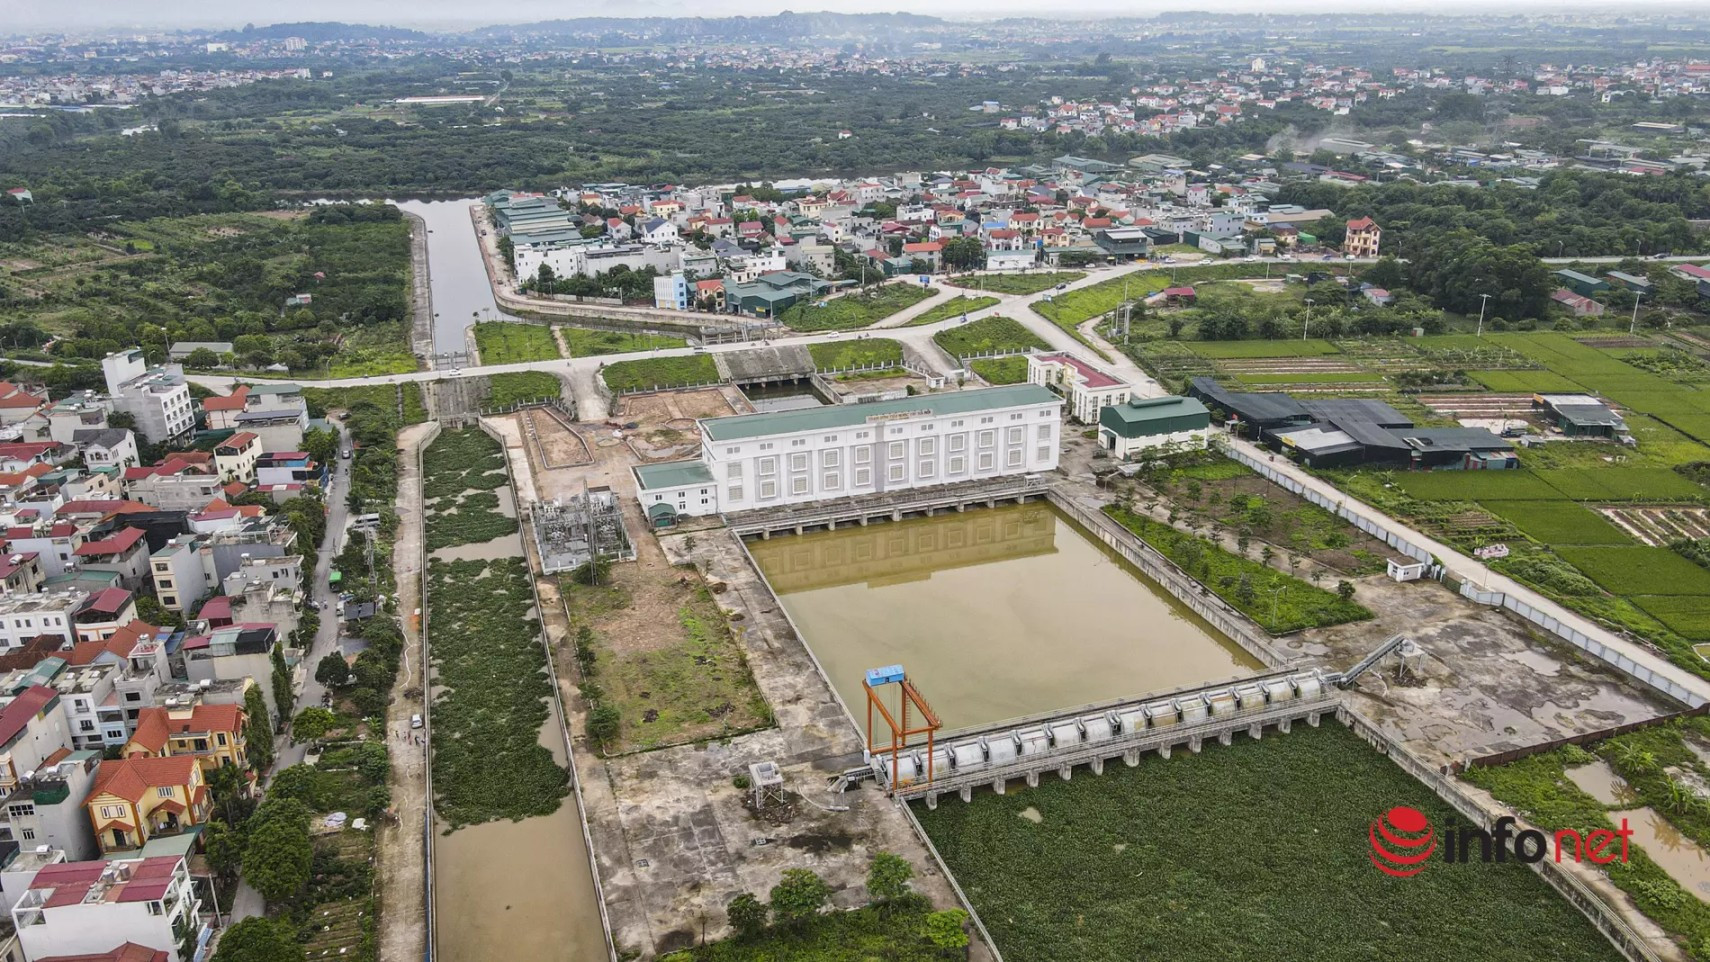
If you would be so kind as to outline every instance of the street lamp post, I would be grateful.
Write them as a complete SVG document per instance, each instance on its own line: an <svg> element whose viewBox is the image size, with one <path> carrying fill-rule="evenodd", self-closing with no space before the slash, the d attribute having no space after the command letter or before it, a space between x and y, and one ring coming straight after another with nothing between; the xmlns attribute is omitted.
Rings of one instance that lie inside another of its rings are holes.
<svg viewBox="0 0 1710 962"><path fill-rule="evenodd" d="M1308 340L1308 332L1310 325L1310 321L1311 309L1315 302L1310 298L1306 298L1305 303L1307 307L1303 328L1302 341Z"/></svg>
<svg viewBox="0 0 1710 962"><path fill-rule="evenodd" d="M1637 317L1642 296L1642 291L1634 290L1635 299L1629 333L1632 335L1636 333L1636 327Z"/></svg>
<svg viewBox="0 0 1710 962"><path fill-rule="evenodd" d="M1480 294L1481 302L1481 307L1477 330L1474 336L1482 337L1482 328L1490 295L1486 294Z"/></svg>

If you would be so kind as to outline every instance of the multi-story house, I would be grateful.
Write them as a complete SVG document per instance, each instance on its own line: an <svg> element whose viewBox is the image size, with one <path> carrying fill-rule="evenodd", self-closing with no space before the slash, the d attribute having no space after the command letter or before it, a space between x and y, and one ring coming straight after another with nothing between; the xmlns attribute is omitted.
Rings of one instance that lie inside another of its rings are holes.
<svg viewBox="0 0 1710 962"><path fill-rule="evenodd" d="M47 635L59 638L67 645L77 639L75 615L88 596L87 592L74 589L59 589L44 592L0 597L0 653L21 647L38 636Z"/></svg>
<svg viewBox="0 0 1710 962"><path fill-rule="evenodd" d="M126 953L123 962L151 962L154 958L174 962L191 962L183 948L201 944L205 923L185 855L168 855L143 858L66 862L42 867L11 913L21 946L28 958L38 960L60 957L102 958L127 945L140 946L157 955Z"/></svg>
<svg viewBox="0 0 1710 962"><path fill-rule="evenodd" d="M148 548L145 531L137 527L123 527L109 531L104 537L86 541L76 549L75 554L82 570L111 572L119 576L120 586L133 590L140 588L148 581Z"/></svg>
<svg viewBox="0 0 1710 962"><path fill-rule="evenodd" d="M202 768L196 756L186 755L162 757L137 757L101 761L91 793L84 804L94 830L98 846L104 854L137 850L153 838L176 835L207 820L211 803Z"/></svg>
<svg viewBox="0 0 1710 962"><path fill-rule="evenodd" d="M209 681L214 682L250 678L261 688L267 705L274 705L272 658L273 648L279 642L276 625L244 622L213 630L206 634L187 638L178 649L184 670L182 676L193 682Z"/></svg>
<svg viewBox="0 0 1710 962"><path fill-rule="evenodd" d="M141 463L134 435L130 430L116 428L82 429L74 431L72 443L81 451L86 466L92 470L108 468L121 470Z"/></svg>
<svg viewBox="0 0 1710 962"><path fill-rule="evenodd" d="M121 670L116 664L102 663L67 667L54 676L51 683L59 695L59 702L75 749L102 750L110 746L122 746L127 741L128 733L124 711L116 696L114 683Z"/></svg>
<svg viewBox="0 0 1710 962"><path fill-rule="evenodd" d="M100 751L56 752L0 800L0 842L13 842L25 851L44 846L59 850L72 861L97 858L98 854L91 825L82 805L92 786L95 771L102 756ZM14 904L18 894L6 889L7 905Z"/></svg>
<svg viewBox="0 0 1710 962"><path fill-rule="evenodd" d="M192 704L145 708L140 714L135 732L124 746L123 754L125 758L192 756L207 770L229 764L240 769L248 767L245 712L237 705Z"/></svg>
<svg viewBox="0 0 1710 962"><path fill-rule="evenodd" d="M1368 216L1346 222L1347 231L1342 247L1344 254L1359 258L1373 258L1378 257L1382 231L1380 227Z"/></svg>
<svg viewBox="0 0 1710 962"><path fill-rule="evenodd" d="M37 553L44 577L62 575L76 566L75 553L84 540L77 527L69 522L43 520L31 525L14 526L0 531L0 541L4 541L9 551Z"/></svg>
<svg viewBox="0 0 1710 962"><path fill-rule="evenodd" d="M151 443L162 443L188 435L194 426L194 410L187 384L178 365L149 368L140 349L133 348L105 356L102 363L108 392L116 408L132 415L138 432Z"/></svg>
<svg viewBox="0 0 1710 962"><path fill-rule="evenodd" d="M73 626L79 641L95 641L108 639L136 618L135 593L122 588L109 588L87 595L72 613Z"/></svg>
<svg viewBox="0 0 1710 962"><path fill-rule="evenodd" d="M1048 387L1068 400L1068 413L1083 425L1097 425L1102 407L1121 404L1132 395L1132 386L1071 354L1063 353L1028 355L1028 382Z"/></svg>
<svg viewBox="0 0 1710 962"><path fill-rule="evenodd" d="M59 693L52 688L34 684L21 692L0 708L0 791L11 792L26 774L37 771L46 761L57 753L71 750L71 740L59 702Z"/></svg>
<svg viewBox="0 0 1710 962"><path fill-rule="evenodd" d="M44 570L37 552L14 551L0 538L0 596L30 594L39 591L45 578Z"/></svg>
<svg viewBox="0 0 1710 962"><path fill-rule="evenodd" d="M275 451L261 454L256 463L256 482L259 487L270 487L279 485L312 486L324 487L327 479L327 469L313 460L305 451ZM199 503L205 504L207 499Z"/></svg>
<svg viewBox="0 0 1710 962"><path fill-rule="evenodd" d="M240 431L215 446L214 451L216 468L220 481L227 483L235 481L249 484L255 481L255 465L262 452L262 445L258 435L250 431Z"/></svg>
<svg viewBox="0 0 1710 962"><path fill-rule="evenodd" d="M111 665L118 669L112 680L114 690L127 732L134 729L140 709L152 704L156 690L170 679L166 648L171 633L138 619L128 622L104 640L77 643L63 656L69 665Z"/></svg>
<svg viewBox="0 0 1710 962"><path fill-rule="evenodd" d="M662 515L701 515L807 503L821 500L1051 471L1057 466L1062 400L1041 385L1023 384L845 406L706 419L699 422L702 444L701 459L633 468L641 505L657 523Z"/></svg>
<svg viewBox="0 0 1710 962"><path fill-rule="evenodd" d="M192 511L202 506L221 494L222 482L213 464L201 464L171 456L163 464L129 468L123 474L129 498L163 511Z"/></svg>

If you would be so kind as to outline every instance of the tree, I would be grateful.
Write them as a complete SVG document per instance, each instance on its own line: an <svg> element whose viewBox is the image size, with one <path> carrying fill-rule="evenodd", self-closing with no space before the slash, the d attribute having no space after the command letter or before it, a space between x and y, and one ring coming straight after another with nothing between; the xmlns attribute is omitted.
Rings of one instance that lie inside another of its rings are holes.
<svg viewBox="0 0 1710 962"><path fill-rule="evenodd" d="M770 906L774 917L780 925L795 925L802 923L818 914L829 901L831 890L825 881L809 869L793 868L784 870L781 881L770 890Z"/></svg>
<svg viewBox="0 0 1710 962"><path fill-rule="evenodd" d="M305 962L305 949L297 940L293 926L287 920L252 917L232 925L221 937L212 962Z"/></svg>
<svg viewBox="0 0 1710 962"><path fill-rule="evenodd" d="M962 236L953 238L944 242L942 252L943 261L949 267L961 270L972 270L982 268L985 263L985 253L979 238Z"/></svg>
<svg viewBox="0 0 1710 962"><path fill-rule="evenodd" d="M325 736L338 722L338 716L326 708L316 707L309 707L299 711L292 724L292 737L299 741L315 741Z"/></svg>
<svg viewBox="0 0 1710 962"><path fill-rule="evenodd" d="M204 347L193 350L185 359L185 366L192 368L207 369L217 367L220 360L219 355L212 350Z"/></svg>
<svg viewBox="0 0 1710 962"><path fill-rule="evenodd" d="M970 939L965 929L968 913L960 909L949 909L930 913L925 917L923 925L924 935L934 947L946 952L960 949L964 950L970 945Z"/></svg>
<svg viewBox="0 0 1710 962"><path fill-rule="evenodd" d="M1393 255L1384 255L1361 276L1364 281L1380 288L1392 290L1405 286L1405 272L1399 261Z"/></svg>
<svg viewBox="0 0 1710 962"><path fill-rule="evenodd" d="M298 893L309 880L313 861L312 843L308 834L306 814L300 821L289 818L271 818L250 831L242 860L242 875L269 903L284 902ZM266 812L273 803L262 805L256 817Z"/></svg>
<svg viewBox="0 0 1710 962"><path fill-rule="evenodd" d="M1342 601L1347 602L1352 599L1355 591L1354 585L1349 580L1339 580L1336 587L1336 593Z"/></svg>
<svg viewBox="0 0 1710 962"><path fill-rule="evenodd" d="M274 752L273 728L265 698L259 685L252 685L245 693L244 711L246 715L245 730L249 763L256 772L265 771L271 764Z"/></svg>
<svg viewBox="0 0 1710 962"><path fill-rule="evenodd" d="M621 711L613 705L598 704L590 710L587 728L589 736L603 745L618 736L621 726Z"/></svg>
<svg viewBox="0 0 1710 962"><path fill-rule="evenodd" d="M770 909L751 893L742 893L734 898L727 906L727 920L739 938L753 938L766 929Z"/></svg>
<svg viewBox="0 0 1710 962"><path fill-rule="evenodd" d="M870 896L879 902L890 902L905 896L909 891L908 883L913 878L913 867L907 860L891 852L881 851L874 855L867 878L867 885Z"/></svg>
<svg viewBox="0 0 1710 962"><path fill-rule="evenodd" d="M237 876L241 863L243 848L242 836L230 825L218 819L208 821L203 833L203 845L210 868L220 877L229 880Z"/></svg>
<svg viewBox="0 0 1710 962"><path fill-rule="evenodd" d="M314 677L318 683L330 687L337 687L348 682L351 673L350 668L343 655L337 652L331 652L324 656L317 664Z"/></svg>
<svg viewBox="0 0 1710 962"><path fill-rule="evenodd" d="M341 445L339 433L332 429L312 429L303 435L302 450L310 455L312 459L323 465L334 464L338 459Z"/></svg>
<svg viewBox="0 0 1710 962"><path fill-rule="evenodd" d="M181 630L185 627L183 616L166 608L154 597L149 595L140 595L135 598L137 609L137 618L156 627Z"/></svg>

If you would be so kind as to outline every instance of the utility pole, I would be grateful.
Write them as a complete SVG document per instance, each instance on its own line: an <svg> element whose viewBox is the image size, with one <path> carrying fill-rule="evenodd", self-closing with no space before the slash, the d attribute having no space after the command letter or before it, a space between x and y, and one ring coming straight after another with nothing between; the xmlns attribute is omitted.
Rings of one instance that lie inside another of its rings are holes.
<svg viewBox="0 0 1710 962"><path fill-rule="evenodd" d="M1629 334L1632 335L1636 333L1636 325L1640 302L1642 299L1642 291L1634 290L1635 300L1630 327Z"/></svg>
<svg viewBox="0 0 1710 962"><path fill-rule="evenodd" d="M1307 309L1303 326L1303 330L1302 341L1308 340L1308 332L1310 325L1310 316L1312 307L1315 303L1313 299L1307 298L1305 302Z"/></svg>
<svg viewBox="0 0 1710 962"><path fill-rule="evenodd" d="M1482 337L1482 326L1484 322L1488 300L1491 295L1485 294L1480 294L1481 302L1481 307L1478 324L1475 336Z"/></svg>

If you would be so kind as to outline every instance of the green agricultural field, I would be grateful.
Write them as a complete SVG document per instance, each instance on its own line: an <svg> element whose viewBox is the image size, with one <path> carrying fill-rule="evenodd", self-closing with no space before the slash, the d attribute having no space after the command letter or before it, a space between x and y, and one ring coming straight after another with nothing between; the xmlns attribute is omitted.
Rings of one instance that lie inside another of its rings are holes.
<svg viewBox="0 0 1710 962"><path fill-rule="evenodd" d="M1673 596L1639 595L1632 599L1633 603L1685 639L1695 642L1710 642L1710 601L1701 596Z"/></svg>
<svg viewBox="0 0 1710 962"><path fill-rule="evenodd" d="M949 283L961 287L1004 294L1025 295L1037 293L1064 284L1074 283L1087 277L1085 273L1068 271L1024 274L1003 274L968 276L949 279Z"/></svg>
<svg viewBox="0 0 1710 962"><path fill-rule="evenodd" d="M903 361L903 346L896 340L878 338L867 338L856 340L830 342L808 345L816 370L822 371L836 369L882 365L892 368Z"/></svg>
<svg viewBox="0 0 1710 962"><path fill-rule="evenodd" d="M489 406L501 408L525 402L556 398L562 396L563 386L558 377L550 373L539 371L529 371L498 374L490 376L491 392L486 402Z"/></svg>
<svg viewBox="0 0 1710 962"><path fill-rule="evenodd" d="M1027 380L1028 363L1025 356L1010 356L1008 357L978 359L970 362L970 369L991 386L1021 383Z"/></svg>
<svg viewBox="0 0 1710 962"><path fill-rule="evenodd" d="M1373 820L1397 804L1421 809L1438 829L1460 818L1434 794L1341 725L1296 726L1289 735L1272 734L1164 759L1149 753L1136 768L1107 764L1102 777L1078 770L1071 782L1053 778L999 796L981 789L968 804L947 796L934 810L917 805L915 813L1009 962L1120 962L1164 958L1234 962L1414 960L1418 962L1615 962L1621 957L1585 918L1522 863L1433 863L1412 879L1387 878L1371 866L1368 833Z"/></svg>
<svg viewBox="0 0 1710 962"><path fill-rule="evenodd" d="M826 300L803 300L779 314L778 320L795 331L809 332L865 328L933 295L933 291L916 284L899 282L861 291L856 291Z"/></svg>
<svg viewBox="0 0 1710 962"><path fill-rule="evenodd" d="M995 305L1000 302L997 297L957 295L930 309L903 325L908 327L921 326L956 317Z"/></svg>
<svg viewBox="0 0 1710 962"><path fill-rule="evenodd" d="M633 392L716 383L721 379L712 356L699 354L686 356L641 359L615 362L604 367L600 374L613 392Z"/></svg>
<svg viewBox="0 0 1710 962"><path fill-rule="evenodd" d="M565 340L572 357L581 357L640 352L657 349L673 349L688 346L684 338L670 335L602 330L561 325L558 330Z"/></svg>
<svg viewBox="0 0 1710 962"><path fill-rule="evenodd" d="M1125 289L1129 300L1139 300L1168 286L1169 277L1161 272L1143 271L1109 279L1096 284L1062 293L1053 297L1050 302L1040 302L1032 306L1035 312L1065 329L1073 329L1076 325L1114 310L1123 304Z"/></svg>
<svg viewBox="0 0 1710 962"><path fill-rule="evenodd" d="M1507 393L1542 393L1546 392L1577 393L1583 390L1581 385L1562 375L1550 371L1518 370L1469 371L1471 377L1492 391Z"/></svg>
<svg viewBox="0 0 1710 962"><path fill-rule="evenodd" d="M1710 490L1667 468L1597 466L1584 468L1547 469L1535 471L1536 476L1571 499L1593 501L1674 501L1710 498Z"/></svg>
<svg viewBox="0 0 1710 962"><path fill-rule="evenodd" d="M1483 501L1479 504L1488 511L1514 525L1531 538L1545 545L1630 545L1634 540L1596 512L1578 504L1555 501Z"/></svg>
<svg viewBox="0 0 1710 962"><path fill-rule="evenodd" d="M1207 540L1112 505L1104 509L1106 514L1175 562L1192 577L1273 634L1283 634L1307 628L1329 626L1372 618L1372 612L1359 604L1250 559L1232 554Z"/></svg>
<svg viewBox="0 0 1710 962"><path fill-rule="evenodd" d="M477 347L483 364L506 364L558 359L561 355L550 328L543 325L509 322L482 322L474 325Z"/></svg>
<svg viewBox="0 0 1710 962"><path fill-rule="evenodd" d="M1427 501L1446 500L1492 500L1515 501L1524 500L1553 501L1562 499L1562 493L1532 473L1524 470L1501 470L1497 471L1461 471L1397 472L1393 477L1394 484L1411 497Z"/></svg>
<svg viewBox="0 0 1710 962"><path fill-rule="evenodd" d="M1334 343L1321 339L1292 340L1193 341L1188 346L1196 353L1202 356L1217 359L1241 359L1291 357L1314 357L1341 354Z"/></svg>
<svg viewBox="0 0 1710 962"><path fill-rule="evenodd" d="M1233 380L1243 384L1293 385L1373 384L1383 384L1383 376L1361 372L1243 373L1233 374Z"/></svg>
<svg viewBox="0 0 1710 962"><path fill-rule="evenodd" d="M1024 351L1030 348L1045 350L1050 346L1019 322L1007 317L995 315L939 332L932 337L934 341L954 358L997 351Z"/></svg>
<svg viewBox="0 0 1710 962"><path fill-rule="evenodd" d="M1605 590L1617 595L1697 596L1706 608L1710 606L1710 572L1667 548L1642 546L1606 547L1565 546L1556 548L1556 553Z"/></svg>

